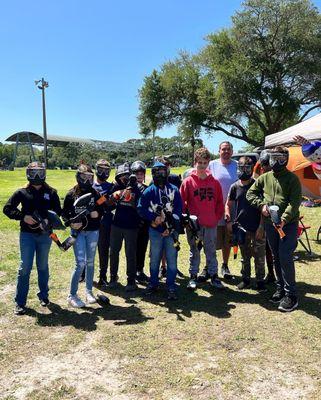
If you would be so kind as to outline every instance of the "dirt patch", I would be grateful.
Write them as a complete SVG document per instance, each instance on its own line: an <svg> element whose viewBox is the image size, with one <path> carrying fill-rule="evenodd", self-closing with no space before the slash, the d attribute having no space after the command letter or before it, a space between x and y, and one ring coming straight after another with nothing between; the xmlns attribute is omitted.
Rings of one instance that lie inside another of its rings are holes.
<svg viewBox="0 0 321 400"><path fill-rule="evenodd" d="M120 374L117 372L121 367L119 362L111 359L102 351L98 348L91 336L87 335L84 341L72 351L65 354L59 354L52 357L44 355L39 356L25 363L11 372L9 376L2 377L0 385L1 399L11 396L10 398L21 400L25 399L32 393L54 385L58 381L67 386L73 389L77 399L86 399L92 398L92 393L95 393L95 399L100 400L105 399L122 400L134 398L125 394L125 384L120 378Z"/></svg>

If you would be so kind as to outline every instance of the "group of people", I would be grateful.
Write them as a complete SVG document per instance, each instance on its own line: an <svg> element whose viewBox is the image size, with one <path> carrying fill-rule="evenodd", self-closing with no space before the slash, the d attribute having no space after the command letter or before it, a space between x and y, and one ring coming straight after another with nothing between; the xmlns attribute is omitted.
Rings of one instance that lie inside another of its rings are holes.
<svg viewBox="0 0 321 400"><path fill-rule="evenodd" d="M142 161L121 165L116 169L115 182L109 182L110 164L105 160L99 160L95 167L96 181L92 168L83 162L79 165L76 175L77 184L68 192L61 207L57 191L46 184L46 171L43 165L36 162L29 164L26 171L28 182L27 186L16 191L5 205L3 211L9 218L20 220L20 261L15 299L15 314L24 314L29 287L29 279L35 254L38 273L39 299L42 306L49 305L48 286L49 273L48 258L52 238L41 227L34 216L35 211L46 221L50 210L56 212L71 229L74 245L75 267L72 274L68 302L72 307L80 308L98 301L93 291L95 253L98 247L99 259L99 278L96 286L113 289L118 284L119 255L124 241L125 247L127 283L125 290L129 292L137 289L137 283L146 283L145 296L151 296L159 289L160 269L165 276L169 300L177 300L177 261L180 244L179 235L183 233L184 224L190 251L189 280L187 286L188 290L196 290L198 285L208 281L215 289L223 289L224 285L218 275L217 249L222 249L221 276L227 280L234 279L228 267L231 248L236 252L239 247L242 259L242 280L237 286L241 290L251 286L251 258L254 258L257 291L265 290L266 281L272 282L276 279L277 288L271 299L283 311L292 311L298 306L293 255L297 243L297 230L301 197L301 186L297 177L287 170L288 152L287 148L279 146L269 151L262 151L258 168L250 157L241 157L238 162L232 159L233 147L230 142L222 142L219 147L219 158L212 161L210 153L206 148L199 148L194 155L194 168L183 175L183 181L176 175L171 175L167 160L159 159L152 167L152 181L148 186L145 182L146 166ZM92 205L87 213L77 200L85 195L89 196ZM86 294L84 302L78 294L78 288L84 272ZM149 240L150 276L146 275L143 268ZM206 265L200 274L201 251L205 252ZM265 277L265 257L268 265L268 273ZM278 220L271 218L272 211L277 214Z"/></svg>

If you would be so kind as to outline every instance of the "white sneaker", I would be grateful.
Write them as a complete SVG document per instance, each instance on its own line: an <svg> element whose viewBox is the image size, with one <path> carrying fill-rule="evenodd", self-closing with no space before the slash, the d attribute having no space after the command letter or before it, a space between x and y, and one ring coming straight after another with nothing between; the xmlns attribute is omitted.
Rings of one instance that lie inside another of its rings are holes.
<svg viewBox="0 0 321 400"><path fill-rule="evenodd" d="M93 304L97 303L97 300L93 294L91 290L90 292L87 292L86 295L86 302L89 304Z"/></svg>
<svg viewBox="0 0 321 400"><path fill-rule="evenodd" d="M85 303L76 295L69 295L67 300L68 300L69 305L76 308L81 308L85 307Z"/></svg>

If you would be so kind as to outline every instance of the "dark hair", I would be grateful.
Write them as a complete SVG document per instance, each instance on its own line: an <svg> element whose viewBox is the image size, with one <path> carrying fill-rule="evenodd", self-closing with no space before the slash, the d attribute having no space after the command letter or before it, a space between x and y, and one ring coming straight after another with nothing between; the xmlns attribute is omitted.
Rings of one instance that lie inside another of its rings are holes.
<svg viewBox="0 0 321 400"><path fill-rule="evenodd" d="M280 153L289 154L288 148L284 146L278 145L279 146L275 146L271 151L273 153Z"/></svg>
<svg viewBox="0 0 321 400"><path fill-rule="evenodd" d="M219 146L219 150L220 150L222 145L224 144L228 144L231 150L233 150L233 146L231 142L227 141L222 141L224 142L221 142Z"/></svg>
<svg viewBox="0 0 321 400"><path fill-rule="evenodd" d="M247 156L242 156L238 161L239 164L248 165L252 165L254 164L252 158L251 158Z"/></svg>

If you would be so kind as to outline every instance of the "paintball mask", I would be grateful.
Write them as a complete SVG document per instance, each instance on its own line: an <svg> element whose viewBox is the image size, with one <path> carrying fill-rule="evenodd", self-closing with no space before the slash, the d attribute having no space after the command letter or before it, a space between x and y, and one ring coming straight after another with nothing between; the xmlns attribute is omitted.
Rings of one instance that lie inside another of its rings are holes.
<svg viewBox="0 0 321 400"><path fill-rule="evenodd" d="M92 187L93 183L94 175L92 172L84 171L82 172L79 167L76 176L77 182L78 184L82 190L88 190Z"/></svg>
<svg viewBox="0 0 321 400"><path fill-rule="evenodd" d="M288 162L288 153L286 152L271 152L269 158L269 164L271 168L274 172L278 172L284 169L286 166Z"/></svg>
<svg viewBox="0 0 321 400"><path fill-rule="evenodd" d="M108 178L110 174L110 164L108 161L101 159L96 164L96 172L97 178L101 181L106 181Z"/></svg>
<svg viewBox="0 0 321 400"><path fill-rule="evenodd" d="M238 165L237 172L238 178L241 180L245 181L250 179L252 175L253 171L253 164L247 164L243 165Z"/></svg>
<svg viewBox="0 0 321 400"><path fill-rule="evenodd" d="M26 171L26 175L29 182L33 185L41 185L45 182L46 176L46 170L44 164L36 162L35 162L28 164Z"/></svg>
<svg viewBox="0 0 321 400"><path fill-rule="evenodd" d="M163 163L157 162L156 162L152 168L152 173L153 181L156 186L163 186L167 183L168 177L169 172L167 168Z"/></svg>

